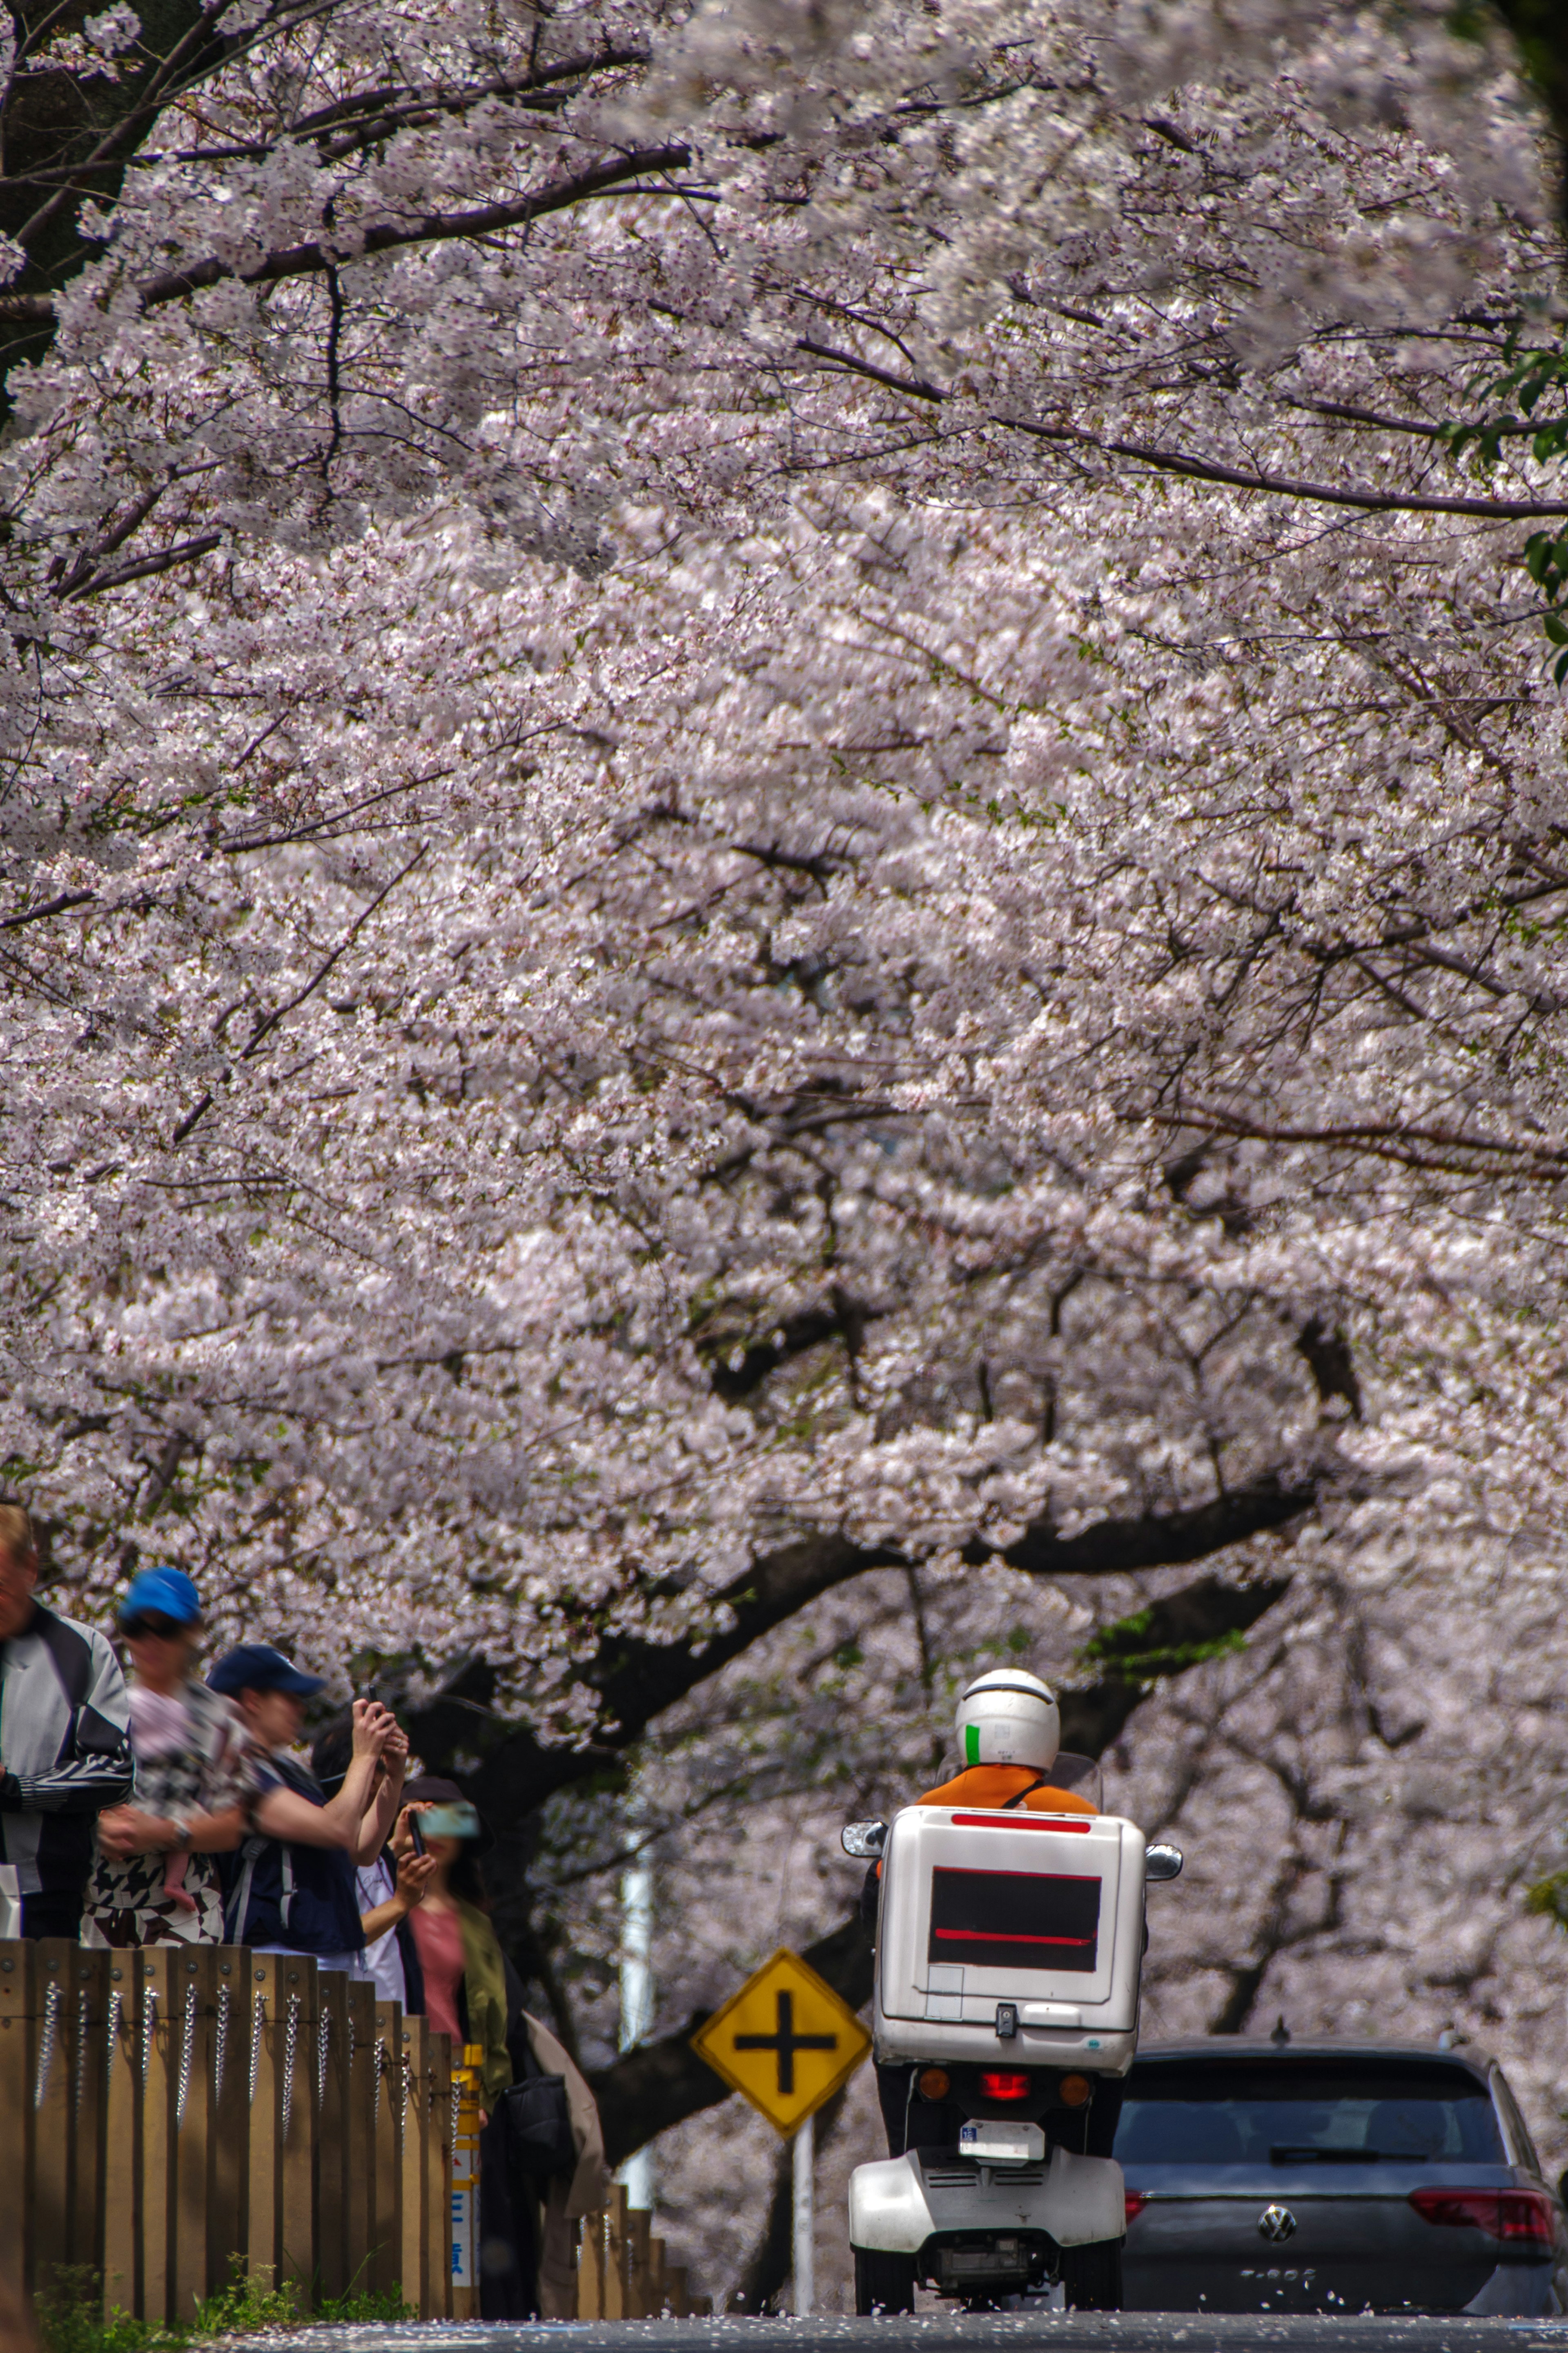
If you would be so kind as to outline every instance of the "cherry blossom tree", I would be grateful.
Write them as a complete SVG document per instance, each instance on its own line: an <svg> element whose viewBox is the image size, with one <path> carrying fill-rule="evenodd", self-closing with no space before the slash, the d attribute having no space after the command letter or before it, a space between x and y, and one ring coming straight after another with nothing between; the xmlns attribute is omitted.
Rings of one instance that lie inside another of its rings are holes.
<svg viewBox="0 0 1568 2353"><path fill-rule="evenodd" d="M1096 1746L1126 1733L1125 1802L1209 1837L1225 1905L1155 1962L1173 2020L1238 2027L1268 1998L1348 2018L1351 1947L1392 1905L1436 1732L1356 1683L1431 1673L1446 1742L1478 1690L1415 1621L1528 1661L1561 1532L1562 733L1522 545L1568 512L1534 423L1455 446L1511 354L1560 337L1560 229L1542 114L1501 26L1461 40L1438 12L697 9L18 8L5 96L5 871L6 1479L47 1514L58 1575L88 1609L149 1549L201 1577L216 1629L283 1634L341 1677L383 1675L512 1838L503 1906L521 1951L551 1974L605 1956L605 1785L636 1765L671 1874L703 1871L695 1824L739 1820L725 1755L791 1642L882 1625L909 1730L871 1773L826 1667L806 1683L835 1736L773 1736L758 1809L889 1798L931 1751L952 1666L1087 1592L1056 1651ZM1521 1980L1554 1933L1514 1901L1543 1858L1532 1810L1556 1766L1430 1853L1455 1888L1422 1930L1442 1942L1468 1907ZM719 1897L658 2038L604 2086L625 2143L701 2106L679 2031L745 1944ZM847 1986L865 1967L832 1866L796 1926ZM1225 1821L1263 1812L1280 1859L1261 1893ZM1379 1960L1380 2000L1445 2000L1404 1958Z"/></svg>

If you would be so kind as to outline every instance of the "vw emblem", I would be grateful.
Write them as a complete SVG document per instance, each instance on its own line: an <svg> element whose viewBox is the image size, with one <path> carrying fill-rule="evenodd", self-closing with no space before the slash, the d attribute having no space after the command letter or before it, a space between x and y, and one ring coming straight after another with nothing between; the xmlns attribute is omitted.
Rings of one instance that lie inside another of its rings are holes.
<svg viewBox="0 0 1568 2353"><path fill-rule="evenodd" d="M1293 2235L1297 2228L1296 2219L1289 2209L1278 2203L1271 2203L1261 2212L1257 2226L1259 2235L1268 2242L1284 2242Z"/></svg>

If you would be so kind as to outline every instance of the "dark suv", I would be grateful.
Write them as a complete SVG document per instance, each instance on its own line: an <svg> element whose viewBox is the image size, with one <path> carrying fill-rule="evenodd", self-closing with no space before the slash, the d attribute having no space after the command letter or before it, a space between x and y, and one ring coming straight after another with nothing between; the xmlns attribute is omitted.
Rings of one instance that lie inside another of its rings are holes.
<svg viewBox="0 0 1568 2353"><path fill-rule="evenodd" d="M1128 2310L1452 2314L1538 2316L1568 2309L1568 2226L1500 2068L1482 2058L1409 2044L1335 2042L1276 2044L1226 2040L1146 2046L1130 2072L1114 2149L1125 2173L1129 2224L1124 2260L1124 2306Z"/></svg>

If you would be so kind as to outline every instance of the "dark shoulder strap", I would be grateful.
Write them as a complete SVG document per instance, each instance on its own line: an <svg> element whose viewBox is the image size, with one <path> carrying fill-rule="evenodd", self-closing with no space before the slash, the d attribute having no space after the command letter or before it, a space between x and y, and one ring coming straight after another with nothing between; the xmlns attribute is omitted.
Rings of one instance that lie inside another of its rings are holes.
<svg viewBox="0 0 1568 2353"><path fill-rule="evenodd" d="M300 1795L316 1806L326 1804L325 1793L312 1772L296 1760L285 1755L271 1753L267 1760L294 1793Z"/></svg>
<svg viewBox="0 0 1568 2353"><path fill-rule="evenodd" d="M1005 1801L1000 1810L1014 1810L1022 1804L1023 1800L1035 1790L1048 1785L1047 1775L1038 1772L1035 1778L1011 1798Z"/></svg>
<svg viewBox="0 0 1568 2353"><path fill-rule="evenodd" d="M79 1708L86 1699L91 1680L92 1655L89 1643L81 1633L39 1605L35 1605L34 1630L48 1651L52 1664L72 1711Z"/></svg>

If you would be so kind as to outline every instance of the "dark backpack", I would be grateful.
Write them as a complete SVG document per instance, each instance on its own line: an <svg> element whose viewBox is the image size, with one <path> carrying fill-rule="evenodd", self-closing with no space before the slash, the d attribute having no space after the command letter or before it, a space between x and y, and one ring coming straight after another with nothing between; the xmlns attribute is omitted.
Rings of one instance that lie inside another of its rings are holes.
<svg viewBox="0 0 1568 2353"><path fill-rule="evenodd" d="M564 2075L545 2073L540 2069L530 2046L524 2020L519 2021L521 2031L510 2039L516 2080L499 2094L496 2107L502 2119L510 2168L532 2184L575 2168L577 2156Z"/></svg>

